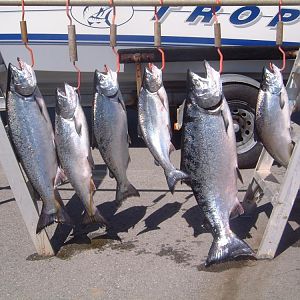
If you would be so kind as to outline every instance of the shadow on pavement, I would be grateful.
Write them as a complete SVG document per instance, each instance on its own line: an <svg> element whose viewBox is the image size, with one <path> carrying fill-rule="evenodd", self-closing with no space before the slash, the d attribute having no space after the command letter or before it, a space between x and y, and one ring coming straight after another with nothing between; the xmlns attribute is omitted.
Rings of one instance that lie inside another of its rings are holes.
<svg viewBox="0 0 300 300"><path fill-rule="evenodd" d="M182 216L186 221L188 223L189 227L192 227L194 231L193 235L196 237L203 233L211 232L206 228L205 223L205 218L204 214L198 205L196 205L186 211Z"/></svg>
<svg viewBox="0 0 300 300"><path fill-rule="evenodd" d="M149 231L160 229L158 225L177 214L179 211L182 205L182 203L176 202L172 203L168 203L163 206L154 212L145 219L145 229L138 233L138 235L145 233Z"/></svg>
<svg viewBox="0 0 300 300"><path fill-rule="evenodd" d="M64 244L73 229L73 236L80 236L96 230L101 227L97 224L85 226L82 225L83 214L85 210L83 205L76 193L75 193L65 206L68 213L74 223L74 227L69 226L64 224L58 224L56 229L51 239L51 243L56 254ZM103 179L103 177L95 180L96 187L100 185ZM107 168L100 165L100 168L105 169ZM65 188L61 188L62 191ZM100 212L102 214L101 209Z"/></svg>

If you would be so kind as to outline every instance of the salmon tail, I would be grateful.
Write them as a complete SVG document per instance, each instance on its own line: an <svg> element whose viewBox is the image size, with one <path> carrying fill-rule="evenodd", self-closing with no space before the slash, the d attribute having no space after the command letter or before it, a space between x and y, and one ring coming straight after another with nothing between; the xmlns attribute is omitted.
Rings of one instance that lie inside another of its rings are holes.
<svg viewBox="0 0 300 300"><path fill-rule="evenodd" d="M125 199L132 197L140 197L140 195L137 189L128 181L126 185L123 188L122 186L118 184L116 194L116 203L117 207L120 207Z"/></svg>
<svg viewBox="0 0 300 300"><path fill-rule="evenodd" d="M41 232L43 229L52 224L55 222L63 224L67 224L73 226L73 223L71 219L66 211L63 207L59 207L57 212L56 213L46 214L42 208L41 214L39 218L37 226L36 231L37 234Z"/></svg>
<svg viewBox="0 0 300 300"><path fill-rule="evenodd" d="M185 172L175 169L173 170L167 174L166 175L167 183L170 190L173 195L174 192L176 183L179 181L185 181L189 179L189 174L188 176Z"/></svg>
<svg viewBox="0 0 300 300"><path fill-rule="evenodd" d="M93 215L89 215L88 212L85 212L83 218L82 224L86 225L91 224L99 224L101 228L102 227L108 227L109 223L107 221L101 214L97 208L96 209Z"/></svg>
<svg viewBox="0 0 300 300"><path fill-rule="evenodd" d="M255 254L251 248L243 241L238 238L235 234L231 232L227 237L216 239L214 239L207 258L205 265L207 267L213 264L219 263L235 259L239 257L251 258L255 258Z"/></svg>

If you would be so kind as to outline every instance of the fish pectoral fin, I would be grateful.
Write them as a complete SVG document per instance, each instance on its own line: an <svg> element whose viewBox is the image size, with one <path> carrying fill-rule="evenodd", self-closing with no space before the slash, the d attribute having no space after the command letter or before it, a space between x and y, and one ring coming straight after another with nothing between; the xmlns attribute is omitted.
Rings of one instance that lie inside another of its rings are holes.
<svg viewBox="0 0 300 300"><path fill-rule="evenodd" d="M137 128L137 132L138 138L142 138L143 140L143 137L140 125L138 124Z"/></svg>
<svg viewBox="0 0 300 300"><path fill-rule="evenodd" d="M91 149L92 148L89 148L89 152L87 158L87 159L89 163L91 168L94 169L95 167L94 161L92 156Z"/></svg>
<svg viewBox="0 0 300 300"><path fill-rule="evenodd" d="M111 178L115 178L114 174L109 170L109 177Z"/></svg>
<svg viewBox="0 0 300 300"><path fill-rule="evenodd" d="M55 188L60 185L67 181L68 179L63 169L59 167L58 167L54 182L54 186Z"/></svg>
<svg viewBox="0 0 300 300"><path fill-rule="evenodd" d="M285 100L282 94L281 95L279 99L279 104L281 109L283 109L285 105Z"/></svg>
<svg viewBox="0 0 300 300"><path fill-rule="evenodd" d="M158 96L164 108L167 110L166 104L167 104L166 102L167 102L167 98L166 97L168 96L164 93L164 89L159 89L157 93ZM166 99L166 101L164 100Z"/></svg>
<svg viewBox="0 0 300 300"><path fill-rule="evenodd" d="M119 102L124 110L125 112L126 110L126 106L123 99L121 93L120 95L120 91L119 94L117 98L118 98L118 102Z"/></svg>
<svg viewBox="0 0 300 300"><path fill-rule="evenodd" d="M35 100L38 106L40 111L46 122L50 121L49 120L46 114L44 105L41 99L40 98L35 96Z"/></svg>
<svg viewBox="0 0 300 300"><path fill-rule="evenodd" d="M174 151L176 150L174 145L171 143L170 142L169 149L169 155Z"/></svg>
<svg viewBox="0 0 300 300"><path fill-rule="evenodd" d="M79 136L81 136L82 127L82 123L78 121L78 119L74 116L73 120L74 118L75 127L76 131Z"/></svg>
<svg viewBox="0 0 300 300"><path fill-rule="evenodd" d="M127 169L130 162L131 162L131 158L129 154L127 164Z"/></svg>
<svg viewBox="0 0 300 300"><path fill-rule="evenodd" d="M129 134L127 134L127 138L128 144L132 144L132 142Z"/></svg>
<svg viewBox="0 0 300 300"><path fill-rule="evenodd" d="M156 166L160 166L160 163L155 159L154 158L154 163Z"/></svg>
<svg viewBox="0 0 300 300"><path fill-rule="evenodd" d="M235 203L232 209L231 210L230 215L230 219L236 218L237 217L243 214L244 214L244 209L242 205L236 197L236 199Z"/></svg>
<svg viewBox="0 0 300 300"><path fill-rule="evenodd" d="M236 167L237 178L242 182L240 183L244 183L243 180L241 173L238 167Z"/></svg>
<svg viewBox="0 0 300 300"><path fill-rule="evenodd" d="M222 108L221 113L224 123L226 131L227 132L229 124L229 120L227 115L225 114L223 109Z"/></svg>

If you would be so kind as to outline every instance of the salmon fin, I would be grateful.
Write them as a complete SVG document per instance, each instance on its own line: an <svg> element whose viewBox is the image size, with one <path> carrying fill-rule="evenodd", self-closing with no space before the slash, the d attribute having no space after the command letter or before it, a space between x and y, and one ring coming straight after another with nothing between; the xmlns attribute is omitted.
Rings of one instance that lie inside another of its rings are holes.
<svg viewBox="0 0 300 300"><path fill-rule="evenodd" d="M293 141L289 144L289 148L290 156L291 156L295 146L295 142Z"/></svg>
<svg viewBox="0 0 300 300"><path fill-rule="evenodd" d="M190 177L187 174L180 170L175 169L166 174L167 183L169 188L169 189L173 195L175 188L175 186L178 181L182 181L189 180Z"/></svg>
<svg viewBox="0 0 300 300"><path fill-rule="evenodd" d="M119 90L118 95L118 100L125 112L126 112L126 106L123 99L122 95Z"/></svg>
<svg viewBox="0 0 300 300"><path fill-rule="evenodd" d="M176 150L174 145L171 143L170 142L169 151L169 155L174 151Z"/></svg>
<svg viewBox="0 0 300 300"><path fill-rule="evenodd" d="M226 115L225 114L223 110L221 110L221 114L224 122L226 133L228 131L229 123L228 116Z"/></svg>
<svg viewBox="0 0 300 300"><path fill-rule="evenodd" d="M95 84L96 76L97 76L95 71L94 76L94 85L93 89L94 91L94 95L92 103L92 108L91 106L92 112L91 129L91 145L92 149L97 148L98 148L97 142L96 142L94 125L95 117L94 118L95 110L95 103L98 96L98 93L96 91Z"/></svg>
<svg viewBox="0 0 300 300"><path fill-rule="evenodd" d="M129 154L126 167L127 169L130 162L131 162L131 158Z"/></svg>
<svg viewBox="0 0 300 300"><path fill-rule="evenodd" d="M111 178L115 178L114 174L109 170L109 177Z"/></svg>
<svg viewBox="0 0 300 300"><path fill-rule="evenodd" d="M85 211L83 218L82 224L86 225L91 224L99 224L101 228L102 227L108 227L109 223L107 221L101 214L97 208L96 209L93 215L89 215L87 211Z"/></svg>
<svg viewBox="0 0 300 300"><path fill-rule="evenodd" d="M137 132L138 138L144 139L143 138L142 132L140 126L140 125L138 125L137 128Z"/></svg>
<svg viewBox="0 0 300 300"><path fill-rule="evenodd" d="M154 163L156 166L160 166L160 162L159 164L158 160L154 159Z"/></svg>
<svg viewBox="0 0 300 300"><path fill-rule="evenodd" d="M234 233L230 232L226 238L220 239L215 238L209 251L207 259L205 265L207 267L213 264L219 263L235 259L239 257L251 258L255 258L255 254L251 248L243 241L238 238Z"/></svg>
<svg viewBox="0 0 300 300"><path fill-rule="evenodd" d="M167 111L168 109L166 106L166 102L165 104L164 98L166 95L166 94L162 92L166 91L163 89L159 89L157 92L157 94L163 106Z"/></svg>
<svg viewBox="0 0 300 300"><path fill-rule="evenodd" d="M242 205L236 197L236 202L232 209L230 213L230 218L233 219L243 214L244 214L244 209Z"/></svg>
<svg viewBox="0 0 300 300"><path fill-rule="evenodd" d="M236 167L236 171L238 179L240 180L243 185L244 183L244 182L240 171L238 167Z"/></svg>
<svg viewBox="0 0 300 300"><path fill-rule="evenodd" d="M91 139L91 148L93 149L98 148L97 139L96 141L95 135L93 130L92 128ZM93 126L92 127L93 129Z"/></svg>
<svg viewBox="0 0 300 300"><path fill-rule="evenodd" d="M92 155L91 148L89 148L89 152L87 158L88 161L92 170L93 168L94 170L95 166L94 161Z"/></svg>
<svg viewBox="0 0 300 300"><path fill-rule="evenodd" d="M171 126L169 124L167 125L170 136L171 139L173 134Z"/></svg>
<svg viewBox="0 0 300 300"><path fill-rule="evenodd" d="M283 95L281 94L280 98L279 99L279 104L281 109L283 109L285 105L285 100Z"/></svg>
<svg viewBox="0 0 300 300"><path fill-rule="evenodd" d="M96 191L96 187L92 177L90 179L90 191L92 192Z"/></svg>
<svg viewBox="0 0 300 300"><path fill-rule="evenodd" d="M44 118L47 123L49 122L49 119L47 115L46 114L45 110L46 108L43 101L40 100L42 99L36 96L34 96L36 102L39 108L41 114Z"/></svg>
<svg viewBox="0 0 300 300"><path fill-rule="evenodd" d="M128 144L132 144L132 142L129 134L127 134L127 138Z"/></svg>
<svg viewBox="0 0 300 300"><path fill-rule="evenodd" d="M77 119L75 115L73 118L74 119L75 127L76 131L79 136L81 136L82 132L82 125Z"/></svg>
<svg viewBox="0 0 300 300"><path fill-rule="evenodd" d="M128 181L126 185L122 188L118 183L117 187L116 196L116 203L117 207L120 207L125 199L132 197L141 197L137 189Z"/></svg>
<svg viewBox="0 0 300 300"><path fill-rule="evenodd" d="M48 214L45 213L43 209L42 208L41 214L38 221L36 230L36 234L40 233L40 232L48 226L54 223L54 222L62 224L66 224L72 226L73 226L73 223L67 212L65 211L64 207L59 207L56 213Z"/></svg>
<svg viewBox="0 0 300 300"><path fill-rule="evenodd" d="M58 167L56 175L54 182L54 186L55 188L60 185L67 181L68 181L68 179L63 169L59 167Z"/></svg>

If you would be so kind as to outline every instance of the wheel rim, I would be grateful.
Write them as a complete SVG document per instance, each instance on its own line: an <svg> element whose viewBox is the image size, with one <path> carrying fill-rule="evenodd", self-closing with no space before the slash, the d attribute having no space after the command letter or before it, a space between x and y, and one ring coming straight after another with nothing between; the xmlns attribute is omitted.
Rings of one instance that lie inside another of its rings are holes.
<svg viewBox="0 0 300 300"><path fill-rule="evenodd" d="M236 136L237 152L239 154L245 153L251 149L255 146L257 142L255 136L254 126L255 116L255 112L253 108L246 102L239 100L231 100L228 103L232 114Z"/></svg>

